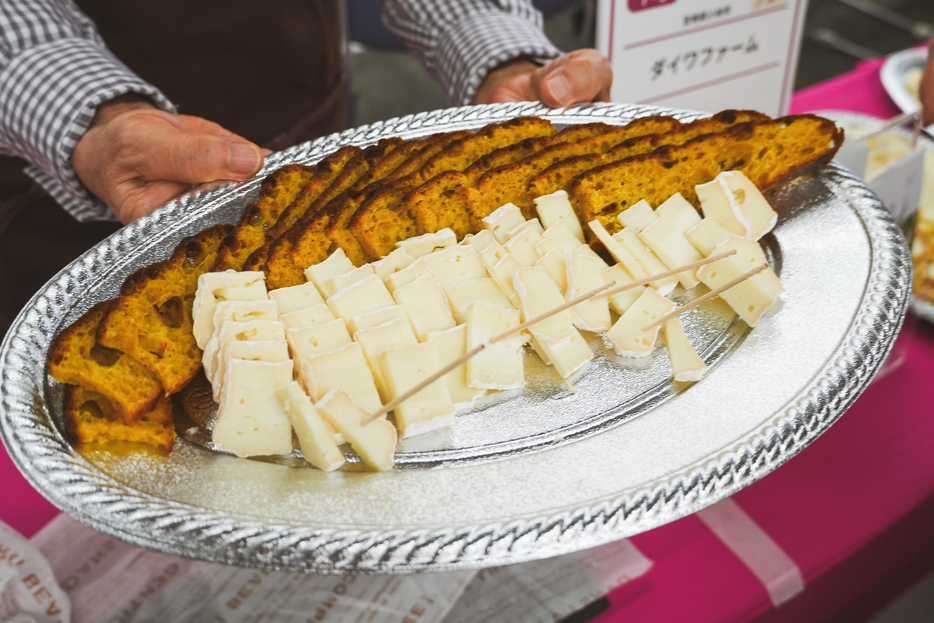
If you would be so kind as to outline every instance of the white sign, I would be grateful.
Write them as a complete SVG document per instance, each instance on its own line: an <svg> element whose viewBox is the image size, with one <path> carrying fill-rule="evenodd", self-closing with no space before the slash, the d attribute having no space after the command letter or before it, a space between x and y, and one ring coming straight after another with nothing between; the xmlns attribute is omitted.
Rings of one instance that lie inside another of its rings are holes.
<svg viewBox="0 0 934 623"><path fill-rule="evenodd" d="M599 0L597 23L597 46L610 60L615 75L611 100L707 111L730 109L752 109L774 116L786 114L793 84L807 0Z"/></svg>

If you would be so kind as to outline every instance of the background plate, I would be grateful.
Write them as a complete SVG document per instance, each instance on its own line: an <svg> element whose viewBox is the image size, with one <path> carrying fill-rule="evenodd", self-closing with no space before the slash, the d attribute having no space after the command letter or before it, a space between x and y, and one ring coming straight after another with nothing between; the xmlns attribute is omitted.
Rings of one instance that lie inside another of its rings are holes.
<svg viewBox="0 0 934 623"><path fill-rule="evenodd" d="M888 352L903 320L909 296L911 266L903 237L874 196L845 170L832 165L819 174L787 184L771 198L781 217L768 243L787 291L781 304L721 358L705 380L689 388L663 386L667 400L653 401L637 418L609 417L605 425L571 443L543 444L489 458L468 453L464 460L433 462L380 474L321 471L229 457L180 440L168 459L144 454L77 453L61 434L61 386L47 375L45 361L52 337L94 303L115 295L124 277L137 267L166 257L181 238L217 221L233 221L258 190L261 179L186 196L121 230L67 267L32 299L13 325L0 350L2 413L0 432L12 458L34 486L62 510L105 534L166 553L257 567L321 572L394 573L471 568L519 562L587 548L647 530L691 513L759 479L804 448L836 420L866 386ZM558 124L604 121L621 125L638 116L664 113L690 120L700 113L624 105L605 104L553 111L531 103L450 109L401 118L329 136L270 156L262 175L288 162L313 162L342 144L368 144L387 136L417 137L435 131L469 129L521 115L538 114ZM609 381L574 396L555 394L542 400L571 420L592 416L586 404L610 401L622 415L625 389ZM511 417L533 420L542 407L517 401Z"/></svg>
<svg viewBox="0 0 934 623"><path fill-rule="evenodd" d="M910 113L920 110L920 104L917 98L905 87L905 79L908 72L914 68L924 69L927 61L928 52L927 48L911 48L891 55L887 58L880 70L880 79L884 88L893 101L903 112Z"/></svg>

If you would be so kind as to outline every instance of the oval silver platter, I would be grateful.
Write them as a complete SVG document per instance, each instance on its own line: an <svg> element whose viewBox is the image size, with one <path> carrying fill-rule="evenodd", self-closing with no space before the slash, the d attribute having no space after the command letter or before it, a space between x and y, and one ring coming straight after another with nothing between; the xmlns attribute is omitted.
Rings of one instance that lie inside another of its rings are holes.
<svg viewBox="0 0 934 623"><path fill-rule="evenodd" d="M346 471L328 474L289 461L240 460L181 439L168 457L98 451L80 455L62 435L61 386L47 375L45 360L52 338L94 303L115 296L124 278L136 268L165 258L182 238L218 221L232 222L257 194L262 176L288 162L312 163L343 144L365 145L387 136L413 138L433 132L472 128L522 115L540 115L560 125L600 121L620 125L640 116L667 113L688 121L701 113L611 103L553 111L531 103L443 110L396 119L340 133L272 155L257 180L188 195L121 230L68 266L36 295L15 321L0 351L3 441L20 470L53 504L90 527L133 544L171 554L247 566L311 572L400 573L476 568L550 557L630 536L695 512L768 474L807 446L840 417L866 386L889 352L910 300L911 264L903 237L875 196L847 171L835 165L781 187L771 198L781 217L765 246L787 290L781 303L751 331L714 304L695 310L685 321L690 336L712 368L706 379L690 387L673 386L663 349L641 364L614 358L596 341L600 355L576 381L577 393L532 365L529 387L460 414L451 430L400 446L398 469L378 474Z"/></svg>

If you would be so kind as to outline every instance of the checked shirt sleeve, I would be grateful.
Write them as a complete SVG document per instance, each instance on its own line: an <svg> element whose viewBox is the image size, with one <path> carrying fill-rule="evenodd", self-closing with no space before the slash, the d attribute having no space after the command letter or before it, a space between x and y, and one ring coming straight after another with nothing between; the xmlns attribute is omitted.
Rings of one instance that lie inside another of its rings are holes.
<svg viewBox="0 0 934 623"><path fill-rule="evenodd" d="M389 29L405 40L414 53L433 76L440 82L450 103L458 105L470 104L479 86L490 70L510 60L524 57L539 60L553 59L562 53L542 33L542 16L528 0L382 0L384 21Z"/></svg>
<svg viewBox="0 0 934 623"><path fill-rule="evenodd" d="M82 185L71 166L71 156L77 142L89 126L98 105L117 96L132 92L147 96L160 107L174 112L173 106L157 89L140 79L111 54L97 33L92 22L69 0L0 0L0 154L17 156L30 162L27 172L79 221L112 218L109 209Z"/></svg>

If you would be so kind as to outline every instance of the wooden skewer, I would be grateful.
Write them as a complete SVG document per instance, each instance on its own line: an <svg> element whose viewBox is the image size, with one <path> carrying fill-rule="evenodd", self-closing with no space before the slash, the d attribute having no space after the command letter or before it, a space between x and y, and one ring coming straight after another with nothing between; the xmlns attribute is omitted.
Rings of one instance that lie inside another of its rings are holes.
<svg viewBox="0 0 934 623"><path fill-rule="evenodd" d="M485 348L554 315L592 298L608 296L620 292L645 285L653 281L667 277L694 268L702 266L735 254L736 250L731 250L654 276L607 291L614 286L616 282L611 282L586 293L495 336L486 343L477 346L428 377L382 407L363 420L362 425L367 425L391 411L400 404L443 376L466 362Z"/></svg>
<svg viewBox="0 0 934 623"><path fill-rule="evenodd" d="M648 331L689 310L715 297L738 284L768 268L768 264L764 263L727 283L697 298L661 317L644 328L643 331Z"/></svg>
<svg viewBox="0 0 934 623"><path fill-rule="evenodd" d="M609 297L622 292L647 285L654 281L678 274L687 270L703 266L736 254L736 249L725 252L702 259L675 269L663 272L653 276L615 288L598 296L597 298Z"/></svg>

